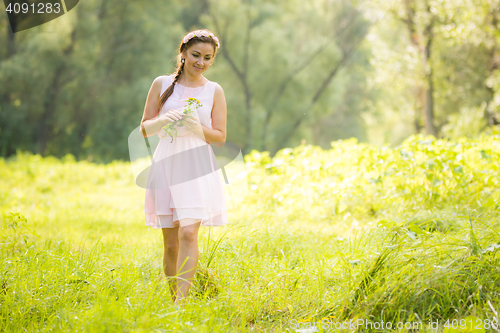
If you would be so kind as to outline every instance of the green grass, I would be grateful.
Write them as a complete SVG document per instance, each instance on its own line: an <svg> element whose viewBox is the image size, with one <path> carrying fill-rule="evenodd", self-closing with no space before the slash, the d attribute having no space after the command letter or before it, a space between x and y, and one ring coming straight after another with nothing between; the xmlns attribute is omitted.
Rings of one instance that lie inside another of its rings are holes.
<svg viewBox="0 0 500 333"><path fill-rule="evenodd" d="M280 151L273 160L264 152L253 151L245 157L249 189L246 199L228 213L231 225L220 228L201 228L199 239L200 256L198 268L187 305L180 312L172 305L165 282L156 282L160 274L163 247L161 231L144 226L143 204L144 190L135 185L129 162L115 162L105 166L76 161L69 155L61 160L22 153L8 160L0 160L1 265L0 270L0 332L29 332L295 332L294 328L364 319L373 322L422 322L425 329L430 320L439 322L442 331L447 320L467 320L467 326L494 319L500 308L499 227L500 135L490 135L474 141L464 139L452 142L417 136L411 137L396 149L358 144L355 139L333 142L329 151L306 145Z"/></svg>

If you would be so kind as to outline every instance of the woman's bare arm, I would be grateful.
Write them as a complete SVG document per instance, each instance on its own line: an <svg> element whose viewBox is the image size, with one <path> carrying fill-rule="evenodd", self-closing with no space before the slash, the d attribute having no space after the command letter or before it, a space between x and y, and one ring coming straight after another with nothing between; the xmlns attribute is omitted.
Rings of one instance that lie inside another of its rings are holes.
<svg viewBox="0 0 500 333"><path fill-rule="evenodd" d="M164 117L160 118L156 118L158 115L160 110L159 107L159 101L162 84L163 77L159 75L153 82L151 86L148 94L140 127L143 137L147 137L158 133L161 128L166 125L166 120Z"/></svg>
<svg viewBox="0 0 500 333"><path fill-rule="evenodd" d="M222 87L218 84L217 84L214 95L214 103L212 111L212 129L204 126L202 127L207 142L215 145L219 147L223 147L226 140L226 129L227 109L225 97Z"/></svg>

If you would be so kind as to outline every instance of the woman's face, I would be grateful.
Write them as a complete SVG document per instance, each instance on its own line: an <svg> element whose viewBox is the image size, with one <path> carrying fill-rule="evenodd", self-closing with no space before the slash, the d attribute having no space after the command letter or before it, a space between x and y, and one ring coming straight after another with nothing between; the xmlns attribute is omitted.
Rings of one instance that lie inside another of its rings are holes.
<svg viewBox="0 0 500 333"><path fill-rule="evenodd" d="M213 58L214 48L211 43L199 42L201 43L194 44L188 49L185 52L187 53L183 56L185 57L184 70L190 72L194 76L200 75L206 71L212 62Z"/></svg>

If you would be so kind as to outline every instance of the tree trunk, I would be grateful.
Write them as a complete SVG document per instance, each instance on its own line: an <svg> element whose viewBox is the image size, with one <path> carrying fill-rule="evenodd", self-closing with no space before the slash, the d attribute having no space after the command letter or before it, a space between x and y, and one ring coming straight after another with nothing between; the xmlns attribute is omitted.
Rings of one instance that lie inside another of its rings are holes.
<svg viewBox="0 0 500 333"><path fill-rule="evenodd" d="M429 4L427 2L426 11L431 17L430 23L426 25L424 31L420 34L427 38L427 42L425 43L419 38L419 34L415 20L415 4L414 0L402 0L406 10L406 17L400 18L407 26L411 43L418 49L421 57L425 73L425 79L427 83L427 87L425 88L424 105L424 115L425 129L427 134L437 136L437 132L434 123L434 106L433 93L432 70L432 65L430 57L431 53L431 48L433 37L432 30L435 17L431 13ZM417 123L415 123L418 132L419 127Z"/></svg>
<svg viewBox="0 0 500 333"><path fill-rule="evenodd" d="M433 92L432 71L430 68L429 73L426 74L426 78L428 83L428 87L426 89L425 112L425 128L428 135L432 135L437 137L437 132L433 122L434 122L434 114L433 105L434 107Z"/></svg>
<svg viewBox="0 0 500 333"><path fill-rule="evenodd" d="M424 63L425 75L427 83L426 91L425 114L425 126L427 134L437 137L437 133L436 128L434 125L434 110L433 87L433 80L432 82L433 75L432 71L431 50L432 43L433 39L433 35L432 30L434 17L432 17L431 22L427 25L424 33L427 38L427 42L424 47ZM427 12L430 13L430 9L427 5Z"/></svg>
<svg viewBox="0 0 500 333"><path fill-rule="evenodd" d="M74 49L76 32L75 27L71 34L71 43L67 48L63 50L63 56L61 59L62 62L56 70L50 83L44 104L44 111L39 122L39 127L37 133L37 153L44 156L49 140L49 125L53 117L57 103L56 104L57 97L62 87L66 83L61 81L61 77L65 70L67 58Z"/></svg>
<svg viewBox="0 0 500 333"><path fill-rule="evenodd" d="M483 117L484 117L487 122L487 126L490 127L500 124L498 120L496 119L495 114L492 109L491 106L491 102L493 101L494 95L494 90L489 87L485 87L488 92L489 97L486 105Z"/></svg>
<svg viewBox="0 0 500 333"><path fill-rule="evenodd" d="M49 139L49 128L54 112L56 105L56 101L59 90L59 85L60 77L64 69L62 64L56 71L53 76L51 83L48 90L44 104L44 111L40 120L39 121L39 125L37 133L37 147L36 149L37 153L43 156L47 147Z"/></svg>

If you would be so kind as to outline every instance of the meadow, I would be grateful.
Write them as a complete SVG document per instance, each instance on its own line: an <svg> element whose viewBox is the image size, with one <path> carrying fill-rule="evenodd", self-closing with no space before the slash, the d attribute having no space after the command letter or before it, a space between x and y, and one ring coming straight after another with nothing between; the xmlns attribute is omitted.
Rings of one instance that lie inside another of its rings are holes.
<svg viewBox="0 0 500 333"><path fill-rule="evenodd" d="M104 165L75 160L70 154L60 159L20 152L12 158L0 160L1 259L0 294L0 332L313 332L332 331L346 323L340 331L387 331L410 332L431 332L429 324L437 324L440 332L494 332L500 315L500 201L500 132L494 131L477 139L462 138L454 142L420 135L411 136L396 148L371 146L353 139L333 141L329 151L307 144L280 150L272 159L267 152L253 151L244 157L249 192L244 200L228 212L230 225L218 228L201 227L199 239L200 256L198 268L186 307L177 311L171 302L165 281L159 281L163 247L161 231L144 225L144 190L135 184L129 162L118 161Z"/></svg>

